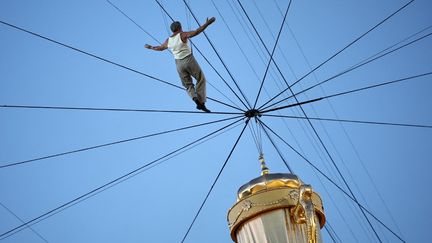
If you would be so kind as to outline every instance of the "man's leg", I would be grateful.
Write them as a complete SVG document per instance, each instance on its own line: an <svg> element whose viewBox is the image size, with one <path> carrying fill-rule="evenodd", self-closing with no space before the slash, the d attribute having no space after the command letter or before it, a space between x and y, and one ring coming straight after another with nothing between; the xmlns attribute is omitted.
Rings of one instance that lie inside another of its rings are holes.
<svg viewBox="0 0 432 243"><path fill-rule="evenodd" d="M195 78L197 83L196 86L196 90L197 96L200 102L203 104L206 102L206 80L205 76L195 58L191 55L191 58L189 64L189 68L191 75Z"/></svg>
<svg viewBox="0 0 432 243"><path fill-rule="evenodd" d="M196 98L196 93L195 89L191 76L187 70L188 64L184 59L179 59L181 60L176 59L176 65L177 71L182 82L182 84L185 88L187 92L187 93L192 99Z"/></svg>

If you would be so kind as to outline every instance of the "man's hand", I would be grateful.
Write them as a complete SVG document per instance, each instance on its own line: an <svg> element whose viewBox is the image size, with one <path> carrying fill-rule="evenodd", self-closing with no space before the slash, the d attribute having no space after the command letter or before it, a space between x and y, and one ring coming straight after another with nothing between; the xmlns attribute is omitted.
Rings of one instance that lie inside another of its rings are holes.
<svg viewBox="0 0 432 243"><path fill-rule="evenodd" d="M158 46L152 46L148 44L145 44L144 47L151 50L158 51L162 51L167 49L168 47L167 48L168 38L164 43Z"/></svg>
<svg viewBox="0 0 432 243"><path fill-rule="evenodd" d="M195 30L186 32L183 32L185 38L191 38L195 36L196 36L204 31L208 26L214 22L215 22L215 17L211 17L210 19L208 18L207 17L206 22Z"/></svg>
<svg viewBox="0 0 432 243"><path fill-rule="evenodd" d="M214 21L215 23L215 17L211 17L210 20L208 17L206 20L206 24L209 25L213 23Z"/></svg>

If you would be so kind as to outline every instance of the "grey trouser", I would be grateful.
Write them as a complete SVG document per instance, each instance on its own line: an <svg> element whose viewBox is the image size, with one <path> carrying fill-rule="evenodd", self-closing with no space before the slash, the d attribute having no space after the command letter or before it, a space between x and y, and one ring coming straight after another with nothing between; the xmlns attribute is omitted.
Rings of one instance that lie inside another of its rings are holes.
<svg viewBox="0 0 432 243"><path fill-rule="evenodd" d="M191 98L197 97L201 103L206 103L206 80L204 74L201 69L199 65L195 59L192 54L182 59L175 59L176 63L176 67L181 80L183 85L186 89L188 94ZM193 76L196 80L196 89L195 87L192 78Z"/></svg>

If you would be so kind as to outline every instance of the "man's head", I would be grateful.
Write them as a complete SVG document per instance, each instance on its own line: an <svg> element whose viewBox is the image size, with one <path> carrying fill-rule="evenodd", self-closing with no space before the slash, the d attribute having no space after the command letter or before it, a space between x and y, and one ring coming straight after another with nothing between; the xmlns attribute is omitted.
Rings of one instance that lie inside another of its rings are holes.
<svg viewBox="0 0 432 243"><path fill-rule="evenodd" d="M182 26L181 28L181 23L178 21L176 21L172 23L170 27L170 29L173 31L171 32L175 32L181 30Z"/></svg>

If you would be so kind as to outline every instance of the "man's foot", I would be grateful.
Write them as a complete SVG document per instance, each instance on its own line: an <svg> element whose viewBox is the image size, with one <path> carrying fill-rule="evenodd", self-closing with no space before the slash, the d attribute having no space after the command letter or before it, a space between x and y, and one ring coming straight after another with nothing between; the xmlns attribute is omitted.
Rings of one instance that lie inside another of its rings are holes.
<svg viewBox="0 0 432 243"><path fill-rule="evenodd" d="M207 113L208 113L212 112L204 105L206 104L202 104L201 109L202 110Z"/></svg>
<svg viewBox="0 0 432 243"><path fill-rule="evenodd" d="M196 104L196 109L202 110L201 109L202 105L200 101L199 101L197 97L193 97L193 100Z"/></svg>
<svg viewBox="0 0 432 243"><path fill-rule="evenodd" d="M205 104L200 102L197 97L194 97L193 100L196 104L197 105L196 108L200 110L204 110L203 111L208 113L211 112L210 110L206 108Z"/></svg>

